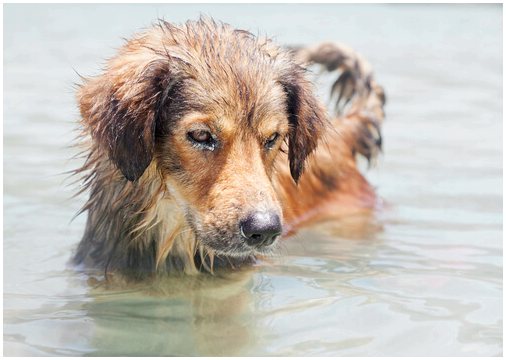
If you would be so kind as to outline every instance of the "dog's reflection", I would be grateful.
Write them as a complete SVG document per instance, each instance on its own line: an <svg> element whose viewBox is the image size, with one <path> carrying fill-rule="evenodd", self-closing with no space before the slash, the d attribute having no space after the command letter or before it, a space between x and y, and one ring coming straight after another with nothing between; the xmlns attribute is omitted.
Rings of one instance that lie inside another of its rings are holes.
<svg viewBox="0 0 506 360"><path fill-rule="evenodd" d="M236 272L216 274L212 276L203 274L195 276L173 276L155 280L141 285L130 284L119 278L110 278L96 283L91 291L92 301L86 305L87 315L94 320L95 334L91 346L96 349L88 355L101 356L112 356L116 355L131 356L202 356L235 355L244 352L249 344L255 344L255 326L251 323L254 319L250 311L253 302L249 285L255 268L247 268Z"/></svg>

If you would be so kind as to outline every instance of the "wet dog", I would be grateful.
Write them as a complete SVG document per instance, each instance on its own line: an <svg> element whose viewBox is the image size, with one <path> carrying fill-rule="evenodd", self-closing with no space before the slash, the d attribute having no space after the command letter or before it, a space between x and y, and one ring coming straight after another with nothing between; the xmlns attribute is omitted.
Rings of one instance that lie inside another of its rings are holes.
<svg viewBox="0 0 506 360"><path fill-rule="evenodd" d="M338 216L374 207L376 197L371 187L357 169L355 158L359 153L370 159L381 149L380 125L383 118L384 93L373 79L369 65L349 48L329 43L310 48L281 48L269 40L209 19L202 19L179 26L162 21L127 42L109 62L101 75L84 81L77 92L87 155L84 165L75 172L82 175L89 199L82 210L88 213L86 229L74 258L77 264L140 276L157 273L211 271L217 266L236 266L249 262L257 256L272 253L281 235L289 235L299 227L325 218ZM339 116L330 117L315 95L310 81L306 77L305 66L313 63L321 64L330 72L340 73L331 90L337 97Z"/></svg>

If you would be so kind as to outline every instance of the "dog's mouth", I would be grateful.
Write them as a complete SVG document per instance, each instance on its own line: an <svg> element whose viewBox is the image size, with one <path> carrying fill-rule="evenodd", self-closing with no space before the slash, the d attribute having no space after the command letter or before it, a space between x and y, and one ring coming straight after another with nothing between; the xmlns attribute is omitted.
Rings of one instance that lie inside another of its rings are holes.
<svg viewBox="0 0 506 360"><path fill-rule="evenodd" d="M267 244L250 245L245 237L240 234L231 237L221 236L204 236L203 234L195 233L196 240L205 247L208 251L220 256L224 256L234 258L245 258L253 256L265 256L272 255L275 253L278 243L279 236L274 239Z"/></svg>

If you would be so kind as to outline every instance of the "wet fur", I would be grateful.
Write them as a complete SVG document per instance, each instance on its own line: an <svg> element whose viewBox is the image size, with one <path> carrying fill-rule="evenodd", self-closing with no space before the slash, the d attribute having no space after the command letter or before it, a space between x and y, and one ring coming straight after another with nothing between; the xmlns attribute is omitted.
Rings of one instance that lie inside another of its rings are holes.
<svg viewBox="0 0 506 360"><path fill-rule="evenodd" d="M215 266L239 266L253 261L255 254L248 253L238 239L237 220L247 212L258 208L278 209L283 216L286 234L293 233L298 227L323 218L373 208L375 201L374 191L356 168L355 155L359 153L371 160L381 147L380 125L383 118L384 94L374 80L366 62L353 52L331 43L308 49L281 49L267 39L257 38L247 32L207 19L202 19L177 26L161 21L152 28L128 41L108 63L102 75L85 80L77 94L82 120L84 145L88 154L85 163L76 173L81 174L89 199L81 211L88 213L86 229L74 258L75 262L90 267L123 272L136 277L178 271L192 273L202 270L212 271ZM186 125L218 118L226 119L219 125L224 137L230 135L225 153L207 161L210 155L199 155L182 140ZM331 119L314 95L311 83L306 79L305 65L320 64L340 73L332 90L347 101L345 115ZM284 135L276 151L266 152L260 148L256 136L275 129ZM194 113L207 115L202 119L192 119Z"/></svg>

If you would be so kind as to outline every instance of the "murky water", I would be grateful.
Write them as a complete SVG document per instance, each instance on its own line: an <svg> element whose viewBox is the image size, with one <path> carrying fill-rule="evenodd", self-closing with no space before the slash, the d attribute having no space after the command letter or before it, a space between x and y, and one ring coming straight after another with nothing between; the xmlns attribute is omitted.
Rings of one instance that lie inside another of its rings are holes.
<svg viewBox="0 0 506 360"><path fill-rule="evenodd" d="M501 6L259 5L152 5L148 6L6 5L4 11L4 354L8 355L474 355L502 355L502 33ZM275 36L279 42L308 44L331 38L346 42L364 54L375 67L378 80L386 88L388 99L384 156L368 175L387 205L364 229L357 218L308 230L285 242L283 253L248 270L216 278L206 276L175 278L136 287L103 289L66 264L83 231L85 217L69 222L84 201L84 197L70 198L75 188L68 187L62 172L78 166L71 146L78 115L73 97L73 83L79 81L75 71L87 75L98 72L102 60L112 54L122 39L159 16L176 22L197 17L200 11L235 25Z"/></svg>

